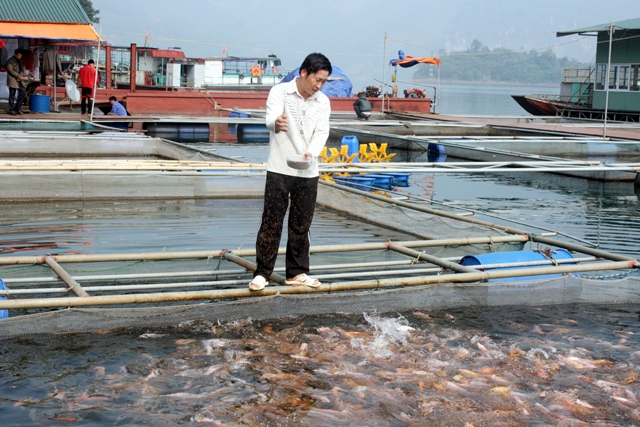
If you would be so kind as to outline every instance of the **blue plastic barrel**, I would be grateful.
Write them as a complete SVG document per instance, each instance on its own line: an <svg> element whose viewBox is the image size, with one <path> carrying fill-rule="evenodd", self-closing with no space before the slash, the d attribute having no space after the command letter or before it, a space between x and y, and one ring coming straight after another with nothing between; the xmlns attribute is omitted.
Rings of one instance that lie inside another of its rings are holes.
<svg viewBox="0 0 640 427"><path fill-rule="evenodd" d="M250 116L249 114L237 111L231 111L228 116L230 118L250 118Z"/></svg>
<svg viewBox="0 0 640 427"><path fill-rule="evenodd" d="M210 131L210 127L208 123L178 123L178 135L187 135L200 134L208 137Z"/></svg>
<svg viewBox="0 0 640 427"><path fill-rule="evenodd" d="M0 319L7 318L9 317L8 310L0 310ZM0 290L4 290L7 288L6 287L3 281L0 278ZM6 300L6 297L4 296L0 296L0 300Z"/></svg>
<svg viewBox="0 0 640 427"><path fill-rule="evenodd" d="M509 251L505 252L497 252L478 255L468 255L463 257L460 262L461 265L474 267L484 271L499 270L511 270L531 268L536 268L553 266L552 262L543 265L514 267L504 267L483 269L481 266L486 265L512 263L519 263L531 261L537 261L550 260L545 255L538 251ZM491 282L502 282L534 280L547 279L561 276L561 274L547 274L549 275L528 276L509 278L490 279ZM573 259L573 255L564 249L557 249L550 252L551 258L555 260Z"/></svg>
<svg viewBox="0 0 640 427"><path fill-rule="evenodd" d="M249 114L237 111L231 111L228 116L230 118L250 118ZM236 134L238 125L236 124L229 123L228 126L228 130L229 134Z"/></svg>
<svg viewBox="0 0 640 427"><path fill-rule="evenodd" d="M238 124L238 131L245 134L261 134L269 136L270 132L265 124Z"/></svg>
<svg viewBox="0 0 640 427"><path fill-rule="evenodd" d="M359 142L357 136L348 135L344 135L341 140L341 145L347 145L348 149L347 154L350 156L359 153ZM357 156L353 161L354 163L359 162L359 158Z"/></svg>
<svg viewBox="0 0 640 427"><path fill-rule="evenodd" d="M433 143L429 143L427 149L429 152L433 153L446 154L446 148L444 145L440 144Z"/></svg>
<svg viewBox="0 0 640 427"><path fill-rule="evenodd" d="M40 95L32 94L29 98L29 108L30 112L34 112L34 113L38 112L47 113L49 112L50 104L50 96L44 95Z"/></svg>

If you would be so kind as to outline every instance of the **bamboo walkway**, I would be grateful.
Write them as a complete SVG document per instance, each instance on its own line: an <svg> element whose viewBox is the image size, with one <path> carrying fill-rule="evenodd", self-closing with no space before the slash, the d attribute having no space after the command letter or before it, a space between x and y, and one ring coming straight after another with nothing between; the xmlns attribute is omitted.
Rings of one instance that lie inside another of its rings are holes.
<svg viewBox="0 0 640 427"><path fill-rule="evenodd" d="M547 275L562 275L584 272L607 272L640 268L638 260L600 250L563 242L549 237L553 233L537 235L519 235L469 238L320 246L311 247L311 254L331 253L340 254L369 251L388 252L404 255L405 261L378 260L370 263L342 263L314 266L314 270L325 283L316 289L285 285L284 278L277 270L269 279L277 286L270 286L261 291L251 291L246 287L251 273L257 266L248 258L255 257L255 249L198 251L192 252L47 256L0 256L0 267L5 273L18 266L39 265L50 267L53 275L44 275L40 269L37 277L5 279L6 289L0 292L7 300L0 299L0 309L5 310L158 303L205 300L223 300L283 294L328 293L426 285L442 285L456 283L481 283L497 279ZM424 253L426 248L443 247L455 245L493 245L503 242L527 242L530 241L553 245L583 254L567 260L554 260L548 251L539 251L547 258L539 261L504 262L490 265L464 266L458 263L459 259L443 258ZM108 263L164 261L188 259L205 261L226 260L239 267L225 272L210 267L200 271L188 268L178 271L161 271L161 262L152 274L134 274L74 276L64 265L76 266L83 263ZM67 294L61 297L42 297L47 294ZM218 275L231 277L218 280ZM205 280L193 281L200 276ZM286 248L281 248L279 253L284 253ZM82 281L93 283L85 286ZM38 298L27 298L36 294Z"/></svg>

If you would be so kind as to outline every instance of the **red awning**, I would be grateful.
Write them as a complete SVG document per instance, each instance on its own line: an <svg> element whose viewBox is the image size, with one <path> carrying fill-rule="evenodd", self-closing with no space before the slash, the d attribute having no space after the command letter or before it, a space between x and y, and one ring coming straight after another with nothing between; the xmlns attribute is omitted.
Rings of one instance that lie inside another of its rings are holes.
<svg viewBox="0 0 640 427"><path fill-rule="evenodd" d="M185 56L184 52L176 50L164 49L158 49L156 50L151 50L151 57L156 58L165 58L174 59L185 58Z"/></svg>
<svg viewBox="0 0 640 427"><path fill-rule="evenodd" d="M56 40L83 40L98 41L99 37L91 25L87 24L64 24L42 23L28 23L6 22L0 22L0 37L18 38L40 38Z"/></svg>

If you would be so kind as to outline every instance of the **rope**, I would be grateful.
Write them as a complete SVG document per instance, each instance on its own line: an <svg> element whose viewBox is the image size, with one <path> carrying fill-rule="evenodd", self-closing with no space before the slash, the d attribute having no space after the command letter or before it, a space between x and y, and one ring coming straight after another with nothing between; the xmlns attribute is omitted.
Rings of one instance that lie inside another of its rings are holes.
<svg viewBox="0 0 640 427"><path fill-rule="evenodd" d="M421 255L425 253L425 251L420 251L416 258L412 260L413 261L409 264L412 266L417 262L419 262Z"/></svg>

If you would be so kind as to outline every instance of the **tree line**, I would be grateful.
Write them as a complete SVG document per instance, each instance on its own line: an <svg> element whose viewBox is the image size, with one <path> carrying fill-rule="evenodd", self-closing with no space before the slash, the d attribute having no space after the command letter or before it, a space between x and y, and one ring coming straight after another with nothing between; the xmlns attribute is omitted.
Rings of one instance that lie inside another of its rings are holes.
<svg viewBox="0 0 640 427"><path fill-rule="evenodd" d="M79 0L79 3L84 10L91 22L95 23L99 23L100 19L99 19L98 15L100 11L93 8L93 5L91 0Z"/></svg>
<svg viewBox="0 0 640 427"><path fill-rule="evenodd" d="M537 84L557 84L563 80L565 68L589 68L589 64L565 57L558 58L552 50L519 52L503 48L490 49L477 40L474 40L468 50L447 53L443 51L439 52L441 61L440 80L482 83ZM434 76L433 67L419 67L412 77L417 80L432 80Z"/></svg>

